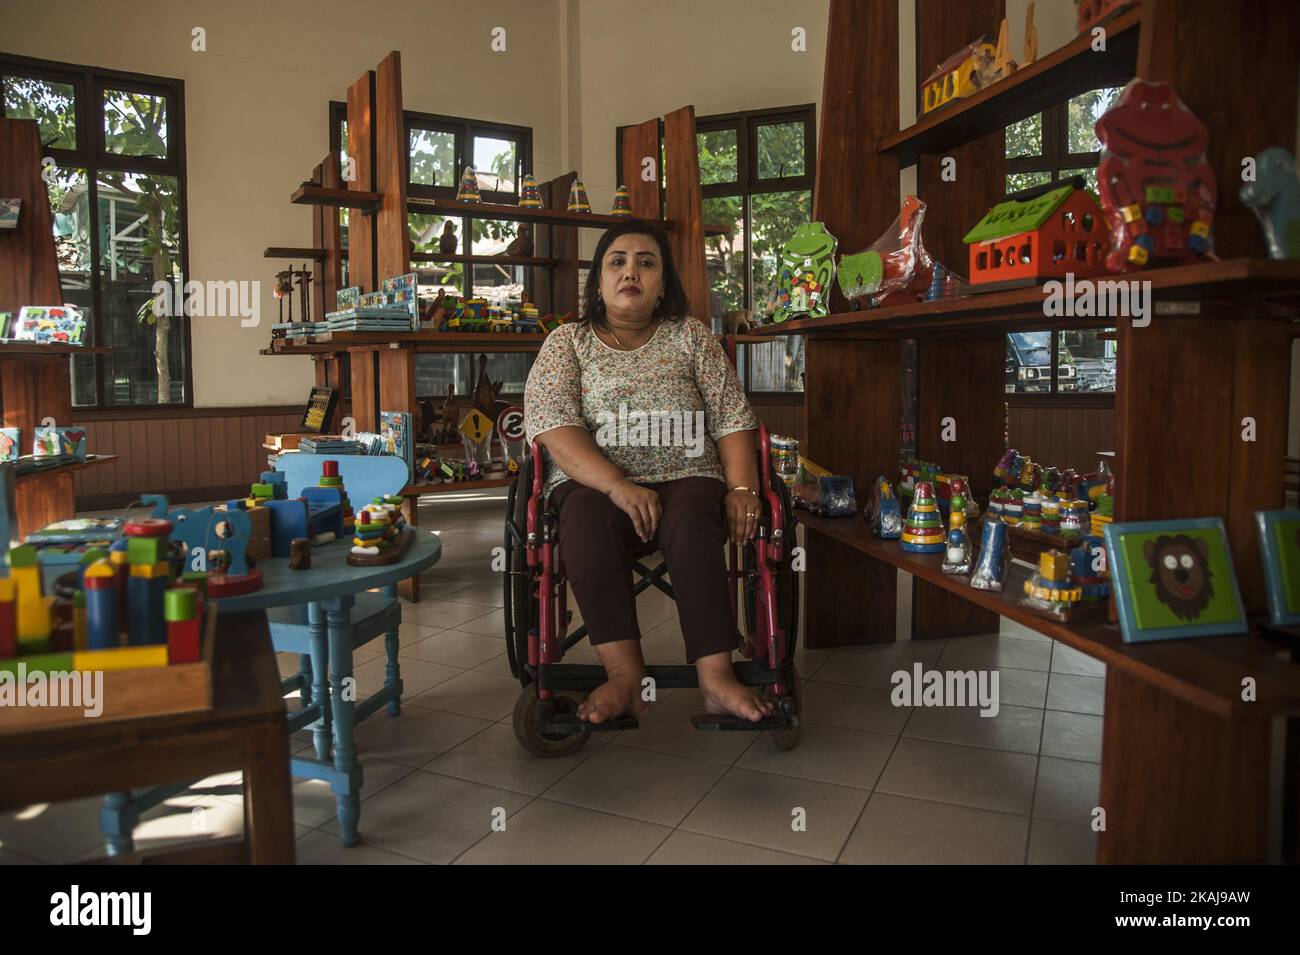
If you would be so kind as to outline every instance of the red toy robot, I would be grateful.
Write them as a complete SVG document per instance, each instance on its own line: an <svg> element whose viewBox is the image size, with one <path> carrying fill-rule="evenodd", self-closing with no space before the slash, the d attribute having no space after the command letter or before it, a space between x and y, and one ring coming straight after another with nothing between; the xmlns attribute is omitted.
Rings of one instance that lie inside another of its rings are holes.
<svg viewBox="0 0 1300 955"><path fill-rule="evenodd" d="M1126 87L1115 104L1094 125L1102 149L1097 181L1103 210L1112 230L1112 248L1106 266L1114 272L1159 261L1172 262L1214 257L1211 230L1217 195L1213 172L1204 155L1208 142L1208 128L1190 111L1170 86L1135 79Z"/></svg>

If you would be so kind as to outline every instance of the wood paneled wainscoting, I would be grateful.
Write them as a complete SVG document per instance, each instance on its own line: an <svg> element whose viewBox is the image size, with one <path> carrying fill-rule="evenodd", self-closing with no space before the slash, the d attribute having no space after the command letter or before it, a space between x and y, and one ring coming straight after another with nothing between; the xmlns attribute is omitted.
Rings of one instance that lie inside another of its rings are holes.
<svg viewBox="0 0 1300 955"><path fill-rule="evenodd" d="M165 493L173 502L184 503L244 497L266 466L267 451L261 447L266 433L301 431L302 405L161 410L155 415L106 411L72 412L75 423L86 426L90 452L117 454L119 459L109 464L76 472L77 510L99 510L124 505L144 492Z"/></svg>
<svg viewBox="0 0 1300 955"><path fill-rule="evenodd" d="M765 425L771 433L792 437L802 442L804 433L804 402L802 393L750 395L749 400L755 415Z"/></svg>
<svg viewBox="0 0 1300 955"><path fill-rule="evenodd" d="M1008 396L1009 445L1043 466L1054 466L1060 469L1073 468L1081 474L1089 473L1097 469L1097 451L1115 451L1114 403L1113 396L1072 399L1068 397Z"/></svg>

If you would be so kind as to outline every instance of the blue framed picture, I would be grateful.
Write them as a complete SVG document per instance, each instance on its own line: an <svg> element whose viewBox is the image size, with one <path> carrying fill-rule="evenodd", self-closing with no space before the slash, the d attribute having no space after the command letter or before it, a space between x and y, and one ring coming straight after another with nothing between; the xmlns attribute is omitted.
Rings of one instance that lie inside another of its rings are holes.
<svg viewBox="0 0 1300 955"><path fill-rule="evenodd" d="M1112 524L1104 528L1112 580L1125 644L1188 637L1247 633L1248 626L1222 519L1217 518L1186 519Z"/></svg>
<svg viewBox="0 0 1300 955"><path fill-rule="evenodd" d="M1278 626L1300 624L1300 510L1257 511L1256 518L1265 576L1271 623Z"/></svg>

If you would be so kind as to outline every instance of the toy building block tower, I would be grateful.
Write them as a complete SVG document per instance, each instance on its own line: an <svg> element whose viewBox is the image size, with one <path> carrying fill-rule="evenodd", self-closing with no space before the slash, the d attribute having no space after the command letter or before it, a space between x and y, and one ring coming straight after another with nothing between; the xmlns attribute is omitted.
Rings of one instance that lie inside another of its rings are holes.
<svg viewBox="0 0 1300 955"><path fill-rule="evenodd" d="M591 210L585 187L580 179L575 178L571 186L567 207L568 212L575 212L590 213Z"/></svg>
<svg viewBox="0 0 1300 955"><path fill-rule="evenodd" d="M945 535L938 505L931 482L917 482L899 545L902 550L917 553L942 553L945 549Z"/></svg>
<svg viewBox="0 0 1300 955"><path fill-rule="evenodd" d="M461 177L456 198L459 202L480 202L481 198L478 190L476 170L471 166L467 166Z"/></svg>
<svg viewBox="0 0 1300 955"><path fill-rule="evenodd" d="M611 215L622 217L627 217L631 215L630 194L628 188L624 185L619 185L615 193Z"/></svg>
<svg viewBox="0 0 1300 955"><path fill-rule="evenodd" d="M14 581L16 609L16 643L20 653L43 653L50 652L52 596L45 596L42 592L41 571L35 546L22 545L9 550L10 579Z"/></svg>
<svg viewBox="0 0 1300 955"><path fill-rule="evenodd" d="M949 526L946 544L945 556L942 566L943 573L956 574L965 574L970 572L972 550L969 538L967 523L965 488L964 482L953 482L961 487L954 487L949 510Z"/></svg>
<svg viewBox="0 0 1300 955"><path fill-rule="evenodd" d="M520 195L518 206L526 208L541 208L543 204L537 182L532 174L526 174L521 178Z"/></svg>

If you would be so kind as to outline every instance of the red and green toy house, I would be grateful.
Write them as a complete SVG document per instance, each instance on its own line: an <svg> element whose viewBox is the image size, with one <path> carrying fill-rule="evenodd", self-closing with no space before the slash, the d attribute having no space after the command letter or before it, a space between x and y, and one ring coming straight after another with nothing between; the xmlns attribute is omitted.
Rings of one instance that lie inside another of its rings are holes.
<svg viewBox="0 0 1300 955"><path fill-rule="evenodd" d="M1029 286L1048 279L1063 278L1070 272L1077 278L1104 274L1108 239L1098 198L1084 187L1082 178L1047 184L1008 195L984 216L963 239L969 247L969 280L984 290Z"/></svg>

